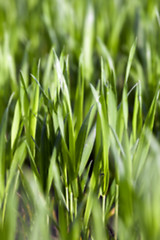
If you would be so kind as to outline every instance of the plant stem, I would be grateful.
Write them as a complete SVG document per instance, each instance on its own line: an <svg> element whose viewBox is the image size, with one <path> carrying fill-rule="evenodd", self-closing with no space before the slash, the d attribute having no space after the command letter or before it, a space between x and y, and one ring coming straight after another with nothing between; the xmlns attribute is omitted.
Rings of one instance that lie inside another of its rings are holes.
<svg viewBox="0 0 160 240"><path fill-rule="evenodd" d="M71 221L73 221L73 208L74 210L73 205L73 194L74 193L70 192L70 211Z"/></svg>
<svg viewBox="0 0 160 240"><path fill-rule="evenodd" d="M105 208L106 196L104 194L102 197L102 218L104 224L105 222Z"/></svg>
<svg viewBox="0 0 160 240"><path fill-rule="evenodd" d="M115 201L116 199L115 204L115 232L114 239L117 240L118 234L118 205L119 191L119 186L120 185L116 184L116 190Z"/></svg>
<svg viewBox="0 0 160 240"><path fill-rule="evenodd" d="M77 198L74 198L74 212L76 218L77 215Z"/></svg>

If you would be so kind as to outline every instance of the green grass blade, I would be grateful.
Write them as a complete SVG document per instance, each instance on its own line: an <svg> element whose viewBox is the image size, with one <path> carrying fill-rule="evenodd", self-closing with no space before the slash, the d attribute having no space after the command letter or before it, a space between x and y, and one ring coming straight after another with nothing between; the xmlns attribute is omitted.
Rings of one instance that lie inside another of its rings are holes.
<svg viewBox="0 0 160 240"><path fill-rule="evenodd" d="M9 172L9 173L6 184L5 193L5 197L4 201L3 210L2 221L4 221L5 214L7 201L8 201L8 192L10 187L12 183L12 181L14 177L18 170L18 167L21 167L25 159L27 151L26 150L26 144L24 140L17 148L15 152L12 160L11 165Z"/></svg>
<svg viewBox="0 0 160 240"><path fill-rule="evenodd" d="M28 100L29 103L29 96L27 90L27 89L23 75L23 74L20 70L20 79L23 89L25 93L25 95ZM21 88L20 89L21 91Z"/></svg>
<svg viewBox="0 0 160 240"><path fill-rule="evenodd" d="M135 97L134 104L133 117L132 122L133 136L133 142L135 142L137 138L137 118L139 106L138 95L138 89L136 89Z"/></svg>
<svg viewBox="0 0 160 240"><path fill-rule="evenodd" d="M32 99L31 106L30 120L29 125L30 131L30 135L34 140L36 135L37 118L38 117L36 117L38 113L39 101L39 96L40 92L39 87L35 82L34 90L33 95L34 93L34 98ZM31 151L33 155L34 157L35 155L35 143L32 141L30 141L30 145ZM39 82L40 66L40 62L39 60L38 69L38 80Z"/></svg>
<svg viewBox="0 0 160 240"><path fill-rule="evenodd" d="M102 221L102 213L101 208L99 204L99 203L96 198L93 201L95 202L93 203L94 207L92 209L92 225L93 223L92 229L92 233L95 240L99 240L100 239L104 240L107 239L106 236L104 225ZM94 196L93 197L94 199Z"/></svg>
<svg viewBox="0 0 160 240"><path fill-rule="evenodd" d="M56 71L59 82L60 87L63 94L64 95L67 106L69 113L69 115L72 115L71 107L70 102L70 97L68 89L63 73L61 65L59 60L53 48L53 50L55 61L55 71Z"/></svg>
<svg viewBox="0 0 160 240"><path fill-rule="evenodd" d="M93 108L91 108L84 121L78 134L76 141L76 158L77 168L79 168L79 164L80 164L83 152L83 151L85 144L86 139L88 132L88 125L92 109Z"/></svg>
<svg viewBox="0 0 160 240"><path fill-rule="evenodd" d="M94 20L95 16L94 9L90 1L87 8L87 11L84 26L83 43L83 47L84 65L84 70L85 76L87 81L89 81L93 70L92 61L93 50L94 32Z"/></svg>
<svg viewBox="0 0 160 240"><path fill-rule="evenodd" d="M117 117L117 102L115 94L112 88L109 87L107 90L107 101L108 113L108 117L109 125L110 125L115 129L116 129Z"/></svg>
<svg viewBox="0 0 160 240"><path fill-rule="evenodd" d="M124 120L124 124L125 128L128 128L128 106L127 91L127 87L124 87L123 91L122 102L123 116Z"/></svg>
<svg viewBox="0 0 160 240"><path fill-rule="evenodd" d="M121 153L123 157L125 157L125 153L123 147L120 142L118 136L115 131L114 128L113 129L111 125L110 127L111 129L114 137L116 141L117 145L120 150Z"/></svg>
<svg viewBox="0 0 160 240"><path fill-rule="evenodd" d="M61 136L62 135L58 134L55 145L53 149L52 154L50 161L49 170L48 169L47 185L47 193L49 193L53 179L54 179L54 171L55 167L54 166L56 163L57 156L58 154L58 150L60 146L61 140ZM57 186L59 187L61 186L59 182L59 180L56 182L58 182ZM59 190L62 188L58 188Z"/></svg>
<svg viewBox="0 0 160 240"><path fill-rule="evenodd" d="M69 115L68 120L69 138L69 151L71 156L71 160L74 168L75 170L75 135L73 123L72 111L71 107L70 96L68 88L64 77L60 62L54 50L53 49L55 60L55 70L57 74L57 77L59 81L59 86L60 84L61 91L64 97L64 103L65 103L67 108L67 112Z"/></svg>
<svg viewBox="0 0 160 240"><path fill-rule="evenodd" d="M30 137L29 124L28 117L29 119L30 102L30 98L27 91L25 83L22 72L20 72L20 91L19 89L20 93L20 105L22 117L23 122L25 130L25 132L28 143L30 143Z"/></svg>
<svg viewBox="0 0 160 240"><path fill-rule="evenodd" d="M85 142L85 144L83 150L82 156L79 169L79 176L81 176L83 172L88 160L90 155L93 148L94 142L95 142L96 132L96 127L93 127L92 131L91 129L91 132Z"/></svg>
<svg viewBox="0 0 160 240"><path fill-rule="evenodd" d="M46 116L43 123L43 125L41 134L40 149L40 171L42 186L43 190L46 191L47 184L47 180L49 164L50 152L50 147L47 133Z"/></svg>
<svg viewBox="0 0 160 240"><path fill-rule="evenodd" d="M124 129L123 144L123 148L125 152L125 156L123 157L125 172L125 177L130 185L132 182L132 162L130 150L129 136L128 135L127 129Z"/></svg>
<svg viewBox="0 0 160 240"><path fill-rule="evenodd" d="M131 66L133 59L135 53L137 40L136 39L132 46L130 50L130 51L127 64L125 76L124 87L123 86L122 100L119 111L118 112L118 117L119 121L117 123L117 128L116 126L118 136L120 140L121 141L123 133L124 127L127 129L128 127L128 102L127 95L128 97L127 90L127 84L130 72Z"/></svg>
<svg viewBox="0 0 160 240"><path fill-rule="evenodd" d="M106 58L109 68L110 74L110 78L109 80L113 91L115 95L116 98L116 74L114 65L113 60L107 48L104 44L100 38L98 38L98 43L100 47L101 51L103 55L102 55L105 60Z"/></svg>
<svg viewBox="0 0 160 240"><path fill-rule="evenodd" d="M149 150L149 142L146 138L146 133L147 129L152 130L153 128L155 116L156 111L157 103L159 96L159 85L157 89L151 105L145 121L140 137L137 149L133 158L134 170L134 179L137 179L140 173L141 172L146 159L147 154Z"/></svg>
<svg viewBox="0 0 160 240"><path fill-rule="evenodd" d="M89 185L90 187L89 186L89 191L86 205L85 209L84 218L84 226L87 228L91 213L93 205L93 196L95 191L96 193L98 186L97 181L98 181L100 174L100 165L101 161L100 163L102 156L102 149L100 149L98 154L96 158L94 163L93 170L90 181Z"/></svg>
<svg viewBox="0 0 160 240"><path fill-rule="evenodd" d="M59 217L59 221L60 235L62 240L68 239L67 238L67 221L65 209L61 202L60 201L58 211Z"/></svg>
<svg viewBox="0 0 160 240"><path fill-rule="evenodd" d="M13 152L13 148L16 141L19 129L21 117L20 101L18 100L16 104L14 114L12 126L11 131L11 148Z"/></svg>
<svg viewBox="0 0 160 240"><path fill-rule="evenodd" d="M31 211L33 222L32 224L33 228L29 230L28 239L32 240L35 239L39 240L39 236L40 236L45 239L49 239L49 230L48 213L47 204L45 199L43 195L40 187L38 181L36 181L32 173L28 170L27 169L24 173L20 167L21 182L22 180L23 187L27 194L31 202ZM38 202L37 199L37 195L38 197Z"/></svg>
<svg viewBox="0 0 160 240"><path fill-rule="evenodd" d="M42 87L38 79L32 74L30 74L33 79L34 79L42 93L45 100L46 101L47 101L48 103L49 99ZM35 86L35 88L36 88L36 87Z"/></svg>
<svg viewBox="0 0 160 240"><path fill-rule="evenodd" d="M27 142L26 141L27 148L31 161L31 167L36 176L39 181L40 181L40 175L37 167L35 162L35 158L33 156L30 148Z"/></svg>
<svg viewBox="0 0 160 240"><path fill-rule="evenodd" d="M5 185L4 187L5 181L5 171L6 173L5 164L5 150L6 147L5 140L6 142L5 138L7 126L8 116L9 109L11 102L13 98L13 94L12 94L9 100L8 105L4 113L0 126L0 181L1 185L0 190L0 206L1 206L4 193L5 189Z"/></svg>
<svg viewBox="0 0 160 240"><path fill-rule="evenodd" d="M126 71L125 78L124 87L126 85L129 77L131 67L133 60L134 55L136 50L137 40L138 39L136 39L133 44L130 50L128 59Z"/></svg>
<svg viewBox="0 0 160 240"><path fill-rule="evenodd" d="M90 84L92 92L96 101L99 115L100 117L101 125L103 150L103 172L104 174L103 189L104 194L107 190L109 182L109 161L108 157L109 145L109 126L108 122L107 107L105 102L104 95L101 95L100 100L99 98L97 90Z"/></svg>
<svg viewBox="0 0 160 240"><path fill-rule="evenodd" d="M74 115L75 123L76 121L75 128L75 137L77 137L78 133L83 121L83 111L84 95L84 69L82 60L82 56L81 54L79 61L79 67L78 78L78 82L76 92L75 100Z"/></svg>
<svg viewBox="0 0 160 240"><path fill-rule="evenodd" d="M15 178L12 184L14 186L10 186L10 188L8 192L8 200L6 206L6 212L4 220L2 227L2 233L0 229L1 239L2 240L14 240L16 237L17 222L17 217L18 213L17 208L17 198L15 193L14 190Z"/></svg>

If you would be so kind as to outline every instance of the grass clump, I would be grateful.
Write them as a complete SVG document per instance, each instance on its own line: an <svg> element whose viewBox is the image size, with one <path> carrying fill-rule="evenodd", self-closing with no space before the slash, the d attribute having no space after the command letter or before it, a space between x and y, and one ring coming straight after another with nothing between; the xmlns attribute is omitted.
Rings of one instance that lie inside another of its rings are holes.
<svg viewBox="0 0 160 240"><path fill-rule="evenodd" d="M23 239L118 239L153 239L158 240L160 235L159 224L160 209L159 204L160 197L158 185L160 173L159 160L159 58L158 54L159 44L158 40L159 32L159 4L156 0L151 3L144 1L98 1L51 1L7 1L0 3L0 69L0 117L1 121L0 128L0 235L2 240Z"/></svg>

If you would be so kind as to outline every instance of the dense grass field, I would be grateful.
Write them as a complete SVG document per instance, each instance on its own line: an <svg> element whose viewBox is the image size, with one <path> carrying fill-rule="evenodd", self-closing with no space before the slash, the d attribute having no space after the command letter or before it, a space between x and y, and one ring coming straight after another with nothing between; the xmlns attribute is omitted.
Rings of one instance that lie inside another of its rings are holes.
<svg viewBox="0 0 160 240"><path fill-rule="evenodd" d="M131 1L127 0L83 0L79 1L71 0L0 0L0 240L89 240L129 240L160 240L160 234L160 131L160 102L159 98L160 62L160 4L158 0Z"/></svg>

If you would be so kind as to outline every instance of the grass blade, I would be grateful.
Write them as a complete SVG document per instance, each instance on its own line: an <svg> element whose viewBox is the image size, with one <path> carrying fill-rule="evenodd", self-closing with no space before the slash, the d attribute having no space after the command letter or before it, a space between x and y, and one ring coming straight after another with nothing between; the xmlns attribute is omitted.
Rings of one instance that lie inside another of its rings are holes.
<svg viewBox="0 0 160 240"><path fill-rule="evenodd" d="M137 150L134 155L133 159L134 169L134 179L137 179L143 167L147 154L149 150L149 143L147 139L146 138L146 133L147 129L152 130L153 128L153 127L155 116L156 111L157 103L159 96L159 85L158 87L148 113L142 130L139 141L138 145Z"/></svg>
<svg viewBox="0 0 160 240"><path fill-rule="evenodd" d="M79 169L79 165L81 161L82 156L85 143L88 132L88 126L91 113L92 109L93 108L91 108L82 125L77 137L76 142L76 158L77 166Z"/></svg>
<svg viewBox="0 0 160 240"><path fill-rule="evenodd" d="M12 94L9 100L8 105L3 116L0 126L0 181L1 185L0 190L0 206L1 206L4 193L5 189L5 185L4 187L5 181L5 171L6 173L5 164L5 149L6 151L5 136L7 127L8 115L10 105L13 98L13 95L15 94Z"/></svg>
<svg viewBox="0 0 160 240"><path fill-rule="evenodd" d="M31 106L30 121L29 125L30 131L30 137L31 135L33 139L35 139L36 131L37 119L36 117L38 113L39 102L39 98L40 90L39 92L39 87L35 82L34 91L34 98L32 102L31 101ZM30 145L31 151L33 155L34 157L35 155L35 145L33 141L30 141ZM39 82L40 66L40 62L39 60L38 69L38 80Z"/></svg>
<svg viewBox="0 0 160 240"><path fill-rule="evenodd" d="M85 142L85 144L83 150L82 156L79 169L79 176L81 176L83 172L85 167L90 155L93 148L94 143L96 135L96 127L92 127L94 128L91 131L91 132Z"/></svg>
<svg viewBox="0 0 160 240"><path fill-rule="evenodd" d="M16 141L19 129L19 128L21 117L20 101L18 100L16 104L14 114L12 126L11 133L11 146L12 152Z"/></svg>

